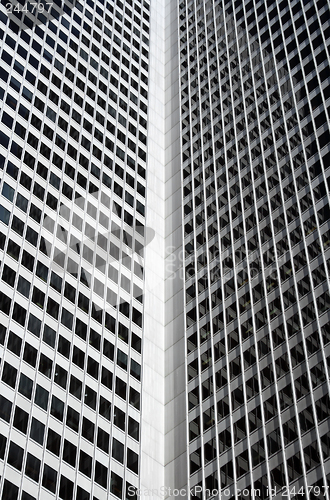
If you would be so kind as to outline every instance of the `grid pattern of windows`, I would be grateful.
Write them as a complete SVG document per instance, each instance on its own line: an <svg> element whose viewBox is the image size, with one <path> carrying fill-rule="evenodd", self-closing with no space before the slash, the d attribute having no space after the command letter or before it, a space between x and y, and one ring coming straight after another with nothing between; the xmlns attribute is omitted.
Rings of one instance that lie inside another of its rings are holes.
<svg viewBox="0 0 330 500"><path fill-rule="evenodd" d="M286 486L295 496L303 486L303 498L327 497L330 480L329 416L330 319L329 262L330 225L329 218L330 158L329 107L330 99L329 58L330 14L328 1L279 1L186 0L179 2L182 187L184 220L186 349L190 488L201 487L195 494L199 499L212 497L212 490L226 490L226 498L237 498L244 488L244 498L266 499L275 488L280 499Z"/></svg>
<svg viewBox="0 0 330 500"><path fill-rule="evenodd" d="M138 486L139 463L141 350L143 297L146 143L148 84L149 0L88 1L65 5L59 14L61 2L54 2L51 19L39 14L37 24L29 11L7 13L4 4L0 8L0 97L1 101L0 178L0 458L5 465L0 480L0 498L6 500L46 498L97 500L110 496L126 498L129 485Z"/></svg>

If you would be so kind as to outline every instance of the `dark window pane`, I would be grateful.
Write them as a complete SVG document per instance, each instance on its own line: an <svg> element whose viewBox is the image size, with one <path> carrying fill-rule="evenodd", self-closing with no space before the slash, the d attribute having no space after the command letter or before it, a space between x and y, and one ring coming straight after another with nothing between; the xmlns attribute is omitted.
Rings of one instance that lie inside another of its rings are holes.
<svg viewBox="0 0 330 500"><path fill-rule="evenodd" d="M0 459L4 459L5 450L7 439L6 437L0 434Z"/></svg>
<svg viewBox="0 0 330 500"><path fill-rule="evenodd" d="M63 368L60 365L56 364L55 369L54 382L61 386L61 387L65 389L66 388L67 378L67 371Z"/></svg>
<svg viewBox="0 0 330 500"><path fill-rule="evenodd" d="M42 484L44 487L53 493L55 493L56 488L57 472L46 464L45 464L44 468Z"/></svg>
<svg viewBox="0 0 330 500"><path fill-rule="evenodd" d="M115 407L114 412L114 424L122 430L126 431L125 430L125 412L124 412L117 407Z"/></svg>
<svg viewBox="0 0 330 500"><path fill-rule="evenodd" d="M53 394L52 398L51 409L51 415L52 415L56 418L61 421L63 421L64 405L64 403L55 396Z"/></svg>
<svg viewBox="0 0 330 500"><path fill-rule="evenodd" d="M114 494L116 496L121 499L122 497L122 493L123 479L119 476L113 472L111 473L110 488L110 492Z"/></svg>
<svg viewBox="0 0 330 500"><path fill-rule="evenodd" d="M18 496L18 487L7 480L5 480L3 489L2 498L3 500L8 499L13 500L17 500Z"/></svg>
<svg viewBox="0 0 330 500"><path fill-rule="evenodd" d="M13 388L15 387L17 374L17 370L12 366L9 363L5 362L4 365L2 377L2 381L4 382Z"/></svg>
<svg viewBox="0 0 330 500"><path fill-rule="evenodd" d="M136 421L131 417L129 417L128 424L128 434L132 437L137 440L139 440L139 423Z"/></svg>
<svg viewBox="0 0 330 500"><path fill-rule="evenodd" d="M84 474L89 477L91 477L92 467L92 457L84 452L82 450L80 453L79 470Z"/></svg>
<svg viewBox="0 0 330 500"><path fill-rule="evenodd" d="M55 347L56 335L56 331L47 325L44 326L43 341L46 343L50 346L54 348Z"/></svg>
<svg viewBox="0 0 330 500"><path fill-rule="evenodd" d="M76 500L90 500L90 495L87 491L83 490L80 486L77 487Z"/></svg>
<svg viewBox="0 0 330 500"><path fill-rule="evenodd" d="M105 418L110 421L111 417L111 403L106 399L102 396L101 395L100 400L99 414Z"/></svg>
<svg viewBox="0 0 330 500"><path fill-rule="evenodd" d="M140 396L139 392L132 388L130 388L130 404L136 408L136 409L140 410Z"/></svg>
<svg viewBox="0 0 330 500"><path fill-rule="evenodd" d="M105 466L100 463L96 461L95 468L95 481L100 485L105 488L107 487L107 476L108 470Z"/></svg>
<svg viewBox="0 0 330 500"><path fill-rule="evenodd" d="M96 392L87 386L85 388L85 404L86 404L92 408L94 411L96 408L96 404L97 396Z"/></svg>
<svg viewBox="0 0 330 500"><path fill-rule="evenodd" d="M74 467L75 467L77 448L72 443L65 439L64 442L63 456L63 460L65 461Z"/></svg>
<svg viewBox="0 0 330 500"><path fill-rule="evenodd" d="M63 500L72 500L73 490L74 483L68 479L64 476L61 476L59 495L59 497Z"/></svg>
<svg viewBox="0 0 330 500"><path fill-rule="evenodd" d="M19 356L20 354L22 342L22 339L12 332L10 332L9 335L7 346L9 350L10 350L15 354Z"/></svg>
<svg viewBox="0 0 330 500"><path fill-rule="evenodd" d="M29 399L31 399L32 389L33 385L33 381L25 375L22 373L21 373L18 391L23 395Z"/></svg>
<svg viewBox="0 0 330 500"><path fill-rule="evenodd" d="M97 446L101 449L107 453L108 453L109 449L109 445L110 437L108 433L103 430L104 429L99 428L98 430L97 441Z"/></svg>
<svg viewBox="0 0 330 500"><path fill-rule="evenodd" d="M67 426L68 426L75 431L78 432L79 424L79 414L77 411L70 407L68 407L67 414Z"/></svg>
<svg viewBox="0 0 330 500"><path fill-rule="evenodd" d="M84 352L78 348L79 347L74 346L73 355L72 361L78 366L83 369L84 368L84 364L85 356Z"/></svg>
<svg viewBox="0 0 330 500"><path fill-rule="evenodd" d="M61 441L61 436L51 429L48 430L47 445L47 449L56 455L59 456L60 445Z"/></svg>
<svg viewBox="0 0 330 500"><path fill-rule="evenodd" d="M32 439L41 445L43 445L45 426L44 424L43 424L35 418L33 416L31 426L30 435L31 439Z"/></svg>
<svg viewBox="0 0 330 500"><path fill-rule="evenodd" d="M24 450L20 447L14 443L12 442L10 445L8 457L8 463L17 469L21 471L22 466L23 454Z"/></svg>
<svg viewBox="0 0 330 500"><path fill-rule="evenodd" d="M94 441L94 427L95 427L93 423L87 419L88 418L83 417L82 434L82 436L88 440L93 443Z"/></svg>
<svg viewBox="0 0 330 500"><path fill-rule="evenodd" d="M70 393L79 399L81 399L82 386L82 382L72 375L71 374L70 387Z"/></svg>
<svg viewBox="0 0 330 500"><path fill-rule="evenodd" d="M30 314L29 319L28 326L28 330L32 333L38 337L40 337L41 321L32 314Z"/></svg>
<svg viewBox="0 0 330 500"><path fill-rule="evenodd" d="M23 359L32 366L35 367L36 363L37 354L37 350L31 346L32 345L26 343L24 348L24 352Z"/></svg>
<svg viewBox="0 0 330 500"><path fill-rule="evenodd" d="M51 378L52 366L52 362L48 357L43 354L40 355L39 367L39 371L45 375L46 377Z"/></svg>
<svg viewBox="0 0 330 500"><path fill-rule="evenodd" d="M121 463L123 463L124 455L124 445L114 438L113 437L112 450L112 457L117 460Z"/></svg>
<svg viewBox="0 0 330 500"><path fill-rule="evenodd" d="M39 385L37 385L35 397L35 403L43 409L47 411L48 401L49 392L47 391Z"/></svg>
<svg viewBox="0 0 330 500"><path fill-rule="evenodd" d="M126 384L123 380L118 377L116 377L116 394L121 397L121 398L126 399Z"/></svg>
<svg viewBox="0 0 330 500"><path fill-rule="evenodd" d="M28 453L26 463L25 474L38 483L39 479L40 469L40 464L41 464L40 460L33 456L32 454Z"/></svg>
<svg viewBox="0 0 330 500"><path fill-rule="evenodd" d="M27 429L29 414L23 410L19 407L16 407L15 412L13 426L25 434Z"/></svg>
<svg viewBox="0 0 330 500"><path fill-rule="evenodd" d="M63 336L59 335L58 348L58 352L67 358L69 358L70 352L70 342L66 339Z"/></svg>
<svg viewBox="0 0 330 500"><path fill-rule="evenodd" d="M137 474L138 474L138 455L133 451L128 448L127 451L127 467L132 471Z"/></svg>

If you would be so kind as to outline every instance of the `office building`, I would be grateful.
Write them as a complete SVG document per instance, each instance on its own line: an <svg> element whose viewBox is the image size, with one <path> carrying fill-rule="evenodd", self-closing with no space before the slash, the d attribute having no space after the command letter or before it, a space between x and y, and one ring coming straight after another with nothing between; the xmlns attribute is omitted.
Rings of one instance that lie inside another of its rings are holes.
<svg viewBox="0 0 330 500"><path fill-rule="evenodd" d="M51 4L0 6L1 51L0 214L0 497L4 500L60 499L67 500L191 498L251 498L329 498L330 469L329 368L330 350L329 241L330 80L329 61L330 14L328 1L124 0L69 2Z"/></svg>
<svg viewBox="0 0 330 500"><path fill-rule="evenodd" d="M55 2L47 15L42 2L25 8L23 3L16 3L11 9L1 6L1 170L1 327L1 447L1 498L6 500L39 498L86 499L122 498L130 486L138 487L141 389L141 352L143 296L143 243L145 208L148 77L149 2L90 2L86 3Z"/></svg>
<svg viewBox="0 0 330 500"><path fill-rule="evenodd" d="M329 282L329 91L329 3L321 1L201 2L180 2L179 9L183 198L185 263L187 378L190 486L205 492L221 490L227 498L281 498L289 491L292 498L315 498L328 495L329 467Z"/></svg>

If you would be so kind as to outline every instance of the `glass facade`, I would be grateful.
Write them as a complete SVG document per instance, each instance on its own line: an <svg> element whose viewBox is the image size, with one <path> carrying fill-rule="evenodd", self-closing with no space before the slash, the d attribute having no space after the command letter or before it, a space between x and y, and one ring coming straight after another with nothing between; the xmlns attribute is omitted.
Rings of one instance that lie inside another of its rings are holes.
<svg viewBox="0 0 330 500"><path fill-rule="evenodd" d="M146 139L148 90L149 0L65 2L52 3L51 17L44 16L38 3L37 20L31 6L22 0L9 7L3 1L0 8L1 61L0 66L1 129L0 136L0 281L0 498L4 500L60 499L99 500L111 497L126 498L129 486L138 486L139 461L141 373L141 349L143 306L143 260L146 174Z"/></svg>
<svg viewBox="0 0 330 500"><path fill-rule="evenodd" d="M330 498L330 290L330 214L329 199L330 177L330 6L328 0L168 0L105 0L30 2L1 0L0 13L0 359L0 500L102 500L113 498L137 500L139 484L160 483L154 498L161 498L161 480L187 486L188 498L302 499ZM166 264L176 259L175 282L167 274ZM183 241L183 281L180 275L181 233ZM143 251L156 233L151 253ZM149 57L150 26L154 42ZM145 228L147 215L154 228ZM147 385L141 386L143 368Z"/></svg>
<svg viewBox="0 0 330 500"><path fill-rule="evenodd" d="M184 228L187 407L187 433L189 437L189 485L197 498L220 497L211 493L220 489L226 498L281 498L289 492L292 498L328 498L330 480L329 441L330 433L329 386L330 334L329 255L330 231L329 214L330 160L329 127L330 79L329 58L330 14L328 1L239 1L186 0L178 3L179 24L182 182Z"/></svg>

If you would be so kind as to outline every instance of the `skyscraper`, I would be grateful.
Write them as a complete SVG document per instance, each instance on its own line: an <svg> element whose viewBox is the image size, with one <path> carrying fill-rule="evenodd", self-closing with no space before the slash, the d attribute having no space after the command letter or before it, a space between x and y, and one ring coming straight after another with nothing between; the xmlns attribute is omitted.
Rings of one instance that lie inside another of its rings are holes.
<svg viewBox="0 0 330 500"><path fill-rule="evenodd" d="M295 498L328 497L329 467L329 304L329 101L329 4L325 1L316 2L300 1L203 2L198 0L179 3L180 72L185 268L185 298L189 451L189 483L199 491L197 498L206 498L209 490L221 490L227 498L281 498L288 493Z"/></svg>
<svg viewBox="0 0 330 500"><path fill-rule="evenodd" d="M1 337L1 498L6 500L39 498L86 499L122 498L130 486L138 487L141 389L141 353L143 294L143 247L145 237L145 190L148 78L149 1L89 2L83 3L16 3L1 6L1 170L1 289L0 293Z"/></svg>
<svg viewBox="0 0 330 500"><path fill-rule="evenodd" d="M0 500L70 499L246 498L329 498L330 471L329 366L330 345L329 240L329 113L330 81L329 60L330 14L328 1L152 0L100 0L2 3L0 9L1 48L0 215Z"/></svg>

